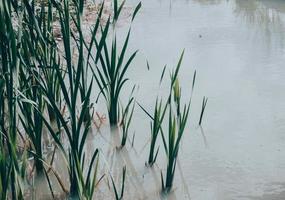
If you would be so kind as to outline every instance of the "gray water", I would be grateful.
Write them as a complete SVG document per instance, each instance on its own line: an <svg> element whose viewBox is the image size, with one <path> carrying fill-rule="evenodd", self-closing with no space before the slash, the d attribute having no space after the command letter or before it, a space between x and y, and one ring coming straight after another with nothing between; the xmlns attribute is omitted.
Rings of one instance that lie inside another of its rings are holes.
<svg viewBox="0 0 285 200"><path fill-rule="evenodd" d="M157 94L165 95L168 91L166 87L159 87L159 78L164 65L168 63L169 69L175 66L181 52L185 47L185 54L180 76L183 95L189 96L193 73L197 69L197 80L194 93L190 121L190 125L186 131L179 157L180 169L176 174L174 195L174 199L190 198L196 200L256 199L260 200L285 199L285 65L285 1L279 0L143 0L141 10L132 27L131 46L135 49L139 49L139 54L130 76L134 83L140 86L136 96L140 102L151 110ZM132 158L139 172L144 173L142 166L147 157L148 149L143 147L149 137L149 120L142 111L137 108L133 126L136 131L136 148L139 153ZM207 96L209 100L203 121L203 130L197 127L203 96ZM160 151L159 168L163 168L164 154ZM148 183L153 181L142 181L148 192L152 190ZM150 71L146 66L146 58L150 64ZM160 185L160 174L158 169L157 178ZM148 195L148 199L155 198Z"/></svg>
<svg viewBox="0 0 285 200"><path fill-rule="evenodd" d="M142 0L142 8L132 26L130 45L131 50L139 49L139 53L129 72L130 83L139 86L135 93L136 100L152 113L156 96L166 97L168 93L169 71L175 67L181 53L185 48L185 54L179 77L183 99L190 98L192 79L195 69L197 72L196 83L193 95L189 124L186 129L179 153L173 192L165 199L174 200L280 200L285 199L285 68L285 0ZM96 199L114 199L114 194L110 180L110 173L119 189L123 166L127 166L127 173L124 200L145 199L152 200L163 199L160 195L161 186L160 173L165 174L166 159L161 140L157 164L151 168L144 167L149 153L150 120L137 105L129 134L129 141L124 149L118 149L120 142L120 132L110 129L108 124L104 123L98 131L94 126L88 139L86 155L88 155L96 148L100 149L99 176L106 174L95 191ZM123 18L119 22L118 34L121 42L122 33L128 31L129 9L125 9ZM204 96L209 98L203 121L202 127L198 127L202 100ZM166 75L161 86L159 84L160 75L165 64L167 64ZM56 156L56 168L61 170L64 163L60 156ZM102 99L97 108L100 114L104 114L106 110L100 110L104 102ZM129 94L127 89L122 97L122 102L128 98ZM66 172L60 174L64 182L68 179ZM137 2L128 1L128 5L131 9ZM39 184L39 194L47 187ZM131 147L131 139L135 132L134 147ZM149 61L150 69L147 69L146 61Z"/></svg>

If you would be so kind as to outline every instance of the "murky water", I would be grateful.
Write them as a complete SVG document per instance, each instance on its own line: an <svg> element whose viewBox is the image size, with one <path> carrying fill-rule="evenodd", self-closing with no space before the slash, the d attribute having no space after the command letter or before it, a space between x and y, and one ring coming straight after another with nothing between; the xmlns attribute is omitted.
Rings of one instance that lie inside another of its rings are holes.
<svg viewBox="0 0 285 200"><path fill-rule="evenodd" d="M182 142L174 185L174 190L167 199L220 200L251 200L276 200L285 199L285 94L285 17L285 1L279 0L142 0L143 6L132 27L131 48L140 50L135 63L129 74L130 80L139 86L136 96L137 101L151 111L157 95L165 96L169 90L165 83L159 87L159 78L164 65L168 64L170 70L177 62L180 54L185 47L185 54L180 76L183 96L189 97L191 88L193 72L197 69L197 77L189 123ZM143 111L136 107L129 138L135 133L134 147L132 149L130 140L125 149L119 149L119 135L116 130L109 131L108 125L102 125L100 131L90 135L89 142L86 146L88 152L95 147L100 147L100 174L106 175L97 188L96 195L97 199L113 199L113 192L109 177L110 172L119 188L123 165L127 167L125 199L160 199L160 172L166 169L166 161L162 144L157 163L153 169L145 167L149 149L148 143L150 136L150 121ZM203 96L209 97L202 128L197 127ZM120 21L122 33L127 30L127 25ZM62 168L62 164L57 160L57 168ZM146 66L146 59L150 65L150 71ZM136 3L129 1L131 5Z"/></svg>
<svg viewBox="0 0 285 200"><path fill-rule="evenodd" d="M187 96L190 92L193 70L197 69L197 82L194 93L191 117L191 125L186 131L180 154L180 170L176 174L175 184L177 188L174 193L177 199L188 199L187 190L183 185L182 180L187 186L190 197L195 200L260 199L285 199L285 78L285 1L281 0L172 0L142 0L143 7L132 28L132 47L141 50L130 76L140 87L136 98L151 110L157 94L165 94L168 89L158 87L159 77L164 65L173 66L177 61L182 50L186 50L180 78L182 82L182 93ZM143 147L149 137L149 122L144 113L137 108L133 126L136 131L136 148L138 154L130 155L133 163L137 166L136 170L141 173L145 170L142 166L147 157L148 149ZM200 112L202 99L205 94L209 99L203 122L203 130L197 127L198 119ZM147 182L154 182L154 176L146 169L146 176L150 181L142 180L147 191L157 191L149 186ZM162 150L160 154L159 167L164 169L165 161ZM160 174L156 173L159 190L160 184ZM147 70L146 59L150 62L151 70Z"/></svg>

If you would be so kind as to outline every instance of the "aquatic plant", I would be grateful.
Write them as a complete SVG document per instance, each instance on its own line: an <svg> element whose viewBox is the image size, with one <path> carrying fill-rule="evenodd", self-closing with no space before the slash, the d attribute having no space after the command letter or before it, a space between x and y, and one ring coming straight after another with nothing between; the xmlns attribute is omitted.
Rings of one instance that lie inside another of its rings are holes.
<svg viewBox="0 0 285 200"><path fill-rule="evenodd" d="M168 107L169 105L168 114L168 128L167 133L168 140L166 140L166 136L162 135L163 142L167 158L166 178L164 178L161 172L162 191L167 193L167 192L171 191L173 184L176 166L180 143L186 126L189 114L192 94L188 103L183 105L180 100L181 98L181 89L179 85L178 73L180 68L184 53L184 50L181 55L178 63L175 70L171 74L171 81L170 92L168 100ZM195 80L195 73L194 76L192 85L192 89L194 88ZM174 113L173 108L175 111Z"/></svg>
<svg viewBox="0 0 285 200"><path fill-rule="evenodd" d="M169 112L168 133L168 143L166 149L168 159L167 164L167 168L165 182L163 176L161 176L162 186L162 190L165 192L169 192L172 188L175 172L176 163L178 155L179 147L180 142L183 135L187 120L189 112L189 106L185 106L183 110L183 114L181 115L181 119L180 119L177 124L177 118L169 108Z"/></svg>
<svg viewBox="0 0 285 200"><path fill-rule="evenodd" d="M125 184L126 171L126 167L124 165L123 169L122 178L121 191L119 196L118 190L115 184L112 175L111 178L112 184L115 195L115 199L117 200L121 200L123 199Z"/></svg>
<svg viewBox="0 0 285 200"><path fill-rule="evenodd" d="M151 132L150 149L147 164L150 166L152 166L155 162L158 155L159 148L155 148L157 140L159 133L163 134L161 124L162 126L163 121L168 105L167 103L164 107L161 99L158 103L158 99L156 99L155 107L153 117L144 107L139 104L138 104L141 108L151 119Z"/></svg>
<svg viewBox="0 0 285 200"><path fill-rule="evenodd" d="M43 165L41 160L43 159L43 152L42 154L43 149L42 145L43 123L44 125L41 115L38 113L43 111L43 100L41 95L41 91L37 91L39 90L34 88L32 89L34 93L32 93L28 96L27 96L31 101L35 100L37 102L35 106L33 103L22 101L19 105L21 112L21 114L19 118L31 145L30 150L34 152L36 156L34 156L34 163L38 174L43 172ZM30 97L34 97L35 98L30 98Z"/></svg>
<svg viewBox="0 0 285 200"><path fill-rule="evenodd" d="M25 169L24 159L21 166L20 158L21 159L20 155L17 155L17 94L18 96L17 87L17 80L18 78L16 73L19 67L18 48L18 39L21 34L21 26L19 26L16 32L13 27L12 16L12 12L17 5L16 1L13 5L11 1L1 0L0 3L0 76L0 195L1 199L6 199L9 195L13 199L23 199L23 196L21 184Z"/></svg>
<svg viewBox="0 0 285 200"><path fill-rule="evenodd" d="M128 136L129 128L133 115L134 110L135 106L134 102L134 98L133 97L129 100L128 104L125 109L122 109L122 119L121 124L122 130L121 147L121 148L125 146Z"/></svg>
<svg viewBox="0 0 285 200"><path fill-rule="evenodd" d="M111 49L106 40L103 44L103 49L102 54L98 54L99 57L95 60L95 69L93 70L93 74L98 85L101 93L106 101L107 105L109 120L111 125L116 125L119 120L119 100L122 89L128 80L126 77L126 73L130 66L138 51L133 52L129 58L128 57L125 63L125 56L128 46L131 28L129 30L120 53L118 48L117 43L116 34L112 39ZM136 14L141 6L140 2L136 7L131 20L134 20ZM115 17L120 13L120 9L116 13ZM102 35L106 34L103 30ZM96 62L99 60L99 63ZM117 2L117 0L114 1Z"/></svg>
<svg viewBox="0 0 285 200"><path fill-rule="evenodd" d="M155 108L153 117L153 121L151 123L151 138L149 155L148 160L148 165L152 166L155 162L158 154L159 149L158 147L155 154L155 146L157 139L158 135L161 131L162 130L161 126L166 112L167 106L166 104L163 108L162 103L162 99L158 104L158 100L156 100Z"/></svg>
<svg viewBox="0 0 285 200"><path fill-rule="evenodd" d="M23 27L21 41L22 46L20 59L19 76L19 91L21 91L20 99L25 98L29 99L29 101L19 101L19 105L20 111L19 117L22 126L25 132L25 135L30 143L30 151L33 151L34 157L34 163L38 174L39 173L43 173L43 165L41 160L43 159L42 150L43 119L39 113L44 112L44 108L43 93L40 87L37 85L36 80L40 78L41 69L46 67L47 56L45 56L43 49L46 43L44 41L41 35L42 31L37 31L37 28L40 29L38 21L35 16L37 15L31 5L27 1L23 1L24 6L23 13L23 20L29 24L29 26L23 23ZM33 36L33 40L28 39ZM40 16L42 17L43 10Z"/></svg>
<svg viewBox="0 0 285 200"><path fill-rule="evenodd" d="M62 113L61 109L53 95L50 95L48 86L39 81L38 82L46 96L45 101L52 109L55 115L56 120L60 122L60 126L56 131L51 125L42 115L42 118L57 145L62 151L67 162L67 165L70 178L70 197L80 198L84 196L86 198L92 198L94 189L91 189L95 182L95 178L90 176L89 172L85 181L83 173L85 168L84 164L85 158L84 147L86 143L86 139L90 129L92 116L88 117L91 106L90 99L93 83L92 78L88 83L87 81L86 72L89 61L92 58L91 53L92 48L84 39L82 33L81 20L84 4L83 0L77 1L73 1L73 5L75 5L75 15L71 16L69 11L71 2L68 0L64 0L62 3L53 1L52 2L56 9L59 19L63 41L64 51L64 60L66 65L60 64L56 64L52 66L56 71L56 77L60 86L60 91L62 96L62 100L66 105L67 109L67 113ZM60 140L61 131L62 129L67 136L69 144L67 152ZM95 26L91 29L92 37L90 44L94 43L95 37L100 21L100 15L95 22ZM96 149L92 156L92 160L88 167L88 172L93 168L93 163L98 154ZM79 35L78 39L72 32L70 25L70 21L73 21L76 27L76 31ZM75 48L79 55L77 60L74 60L72 54L73 43L75 43ZM84 61L84 51L87 49L88 59ZM81 96L81 104L78 104L77 97L80 92ZM104 35L100 38L105 41L106 35ZM100 49L101 44L100 43L97 50ZM64 72L63 74L62 71L66 71L66 78ZM108 25L104 28L108 30Z"/></svg>
<svg viewBox="0 0 285 200"><path fill-rule="evenodd" d="M49 96L53 96L53 98L59 105L61 102L60 87L59 80L57 77L57 72L53 66L60 65L60 60L58 57L59 52L58 51L58 47L54 33L53 21L55 21L53 4L49 1L46 2L42 1L40 10L38 16L36 16L36 19L40 32L36 32L40 35L42 35L43 40L38 40L39 45L38 50L42 50L37 54L37 60L41 60L40 67L40 71L42 75L41 80L46 85ZM47 108L48 113L51 123L55 121L55 115L52 108L49 104L44 104ZM60 72L65 76L65 70ZM28 41L28 38L25 39ZM32 24L32 22L29 23Z"/></svg>
<svg viewBox="0 0 285 200"><path fill-rule="evenodd" d="M199 120L199 126L201 126L204 113L208 100L208 98L203 97L202 106L202 107Z"/></svg>
<svg viewBox="0 0 285 200"><path fill-rule="evenodd" d="M161 133L164 140L165 140L163 134L162 128L161 126L163 122L164 117L168 106L168 103L167 102L163 107L162 102L162 98L158 104L158 99L156 99L154 114L152 115L139 103L137 101L137 103L142 110L150 117L151 121L150 125L151 129L150 152L149 150L149 153L148 160L146 164L150 166L152 166L155 162L158 155L159 149L155 150L156 148L155 147L159 133ZM161 84L165 73L166 67L166 65L165 65L162 71L160 79L160 84ZM149 71L150 67L149 62L147 60L147 68ZM166 101L168 102L170 100Z"/></svg>
<svg viewBox="0 0 285 200"><path fill-rule="evenodd" d="M119 4L118 0L113 0L113 23L115 24L117 21L123 8L125 4L126 0L124 0L119 6ZM132 16L132 21L133 21L137 13L140 9L142 5L140 1L135 8Z"/></svg>
<svg viewBox="0 0 285 200"><path fill-rule="evenodd" d="M87 41L83 33L82 21L85 5L85 0L64 0L60 1L52 0L43 2L24 0L20 2L14 1L0 0L0 129L0 198L5 200L8 196L14 199L23 199L22 179L26 179L25 171L34 174L25 165L34 164L37 173L44 173L53 198L55 198L49 172L53 172L64 192L69 194L69 198L82 199L93 199L96 187L101 179L97 180L99 161L99 151L95 147L91 154L86 150L87 138L91 131L91 121L93 117L91 95L96 83L99 89L98 93L104 97L107 105L110 124L114 125L121 121L122 136L121 141L121 147L125 146L128 137L130 124L134 113L135 101L132 94L124 109L120 100L121 95L127 81L127 73L138 51L134 51L127 57L131 29L130 27L121 48L116 36L115 25L125 4L125 0L119 5L118 0L113 0L114 10L113 18L109 17L106 23L102 24L101 19L104 8L103 1L90 32L91 38ZM183 52L175 70L171 75L171 81L170 94L166 102L157 99L153 115L148 114L151 118L151 139L148 163L151 167L155 163L159 150L157 146L158 135L161 134L165 151L168 159L167 163L166 178L162 177L163 191L170 191L173 184L176 163L180 143L186 124L189 112L190 103L182 107L181 98L181 90L178 79L178 73L183 56ZM50 162L43 154L44 147L43 137L46 132L50 135L54 146L53 158L56 152L61 152L69 174L70 190L67 190L52 166L53 157ZM126 167L123 167L122 181L120 194L111 176L115 199L122 199L124 195L126 172ZM53 22L59 22L62 39L62 53L54 35ZM169 118L168 131L162 130L162 124L167 113ZM199 125L201 125L203 115L207 102L204 97ZM110 33L109 29L112 22L114 29L110 44L107 37ZM141 6L140 2L133 11L132 22ZM166 68L164 68L160 81L162 80ZM133 134L132 146L135 144ZM92 76L88 76L92 70Z"/></svg>
<svg viewBox="0 0 285 200"><path fill-rule="evenodd" d="M11 151L7 151L7 147L8 148L13 150L17 148L11 142L10 144L7 138L5 140L6 143L4 145L1 141L0 148L0 198L3 199L7 199L12 196L12 198L19 199L24 199L23 194L22 181L25 176L25 164L26 164L25 160L22 161L22 165L20 162L17 158L13 158L12 155ZM25 159L24 156L23 159Z"/></svg>
<svg viewBox="0 0 285 200"><path fill-rule="evenodd" d="M88 166L86 170L87 170L87 174L85 178L84 179L83 172L85 170L84 163L82 165L82 170L80 175L79 178L82 183L82 192L84 197L89 200L92 200L93 198L96 185L98 184L101 179L97 180L98 165L99 161L98 154L98 149L96 149L92 156L91 161ZM95 161L96 159L97 159L96 164ZM94 168L94 163L95 163L95 167ZM92 174L93 171L93 176ZM84 159L82 160L84 161Z"/></svg>
<svg viewBox="0 0 285 200"><path fill-rule="evenodd" d="M119 6L119 4L118 0L113 0L112 4L113 2L113 24L115 24L119 17L123 7L124 6L126 1L123 1Z"/></svg>
<svg viewBox="0 0 285 200"><path fill-rule="evenodd" d="M100 88L102 94L107 102L108 108L109 120L111 125L115 125L118 121L119 115L118 117L119 107L119 96L122 88L128 79L124 77L126 72L135 56L137 52L134 52L127 62L124 66L122 65L126 50L129 39L130 31L129 31L122 50L117 63L117 42L116 37L112 43L111 52L111 56L109 56L108 48L106 42L104 45L104 58L101 54L100 59L101 69L97 65L96 68L97 74L94 73L94 76Z"/></svg>
<svg viewBox="0 0 285 200"><path fill-rule="evenodd" d="M86 167L84 163L85 158L84 147L90 126L90 118L86 117L90 109L90 97L92 86L92 80L88 82L86 77L90 63L89 59L93 59L91 51L95 45L98 55L108 32L101 37L99 44L94 45L95 35L98 31L102 12L102 6L95 25L92 31L92 40L89 46L82 36L81 20L84 4L83 0L72 2L75 7L75 15L69 16L69 6L70 2L66 0L61 4L55 1L49 1L41 5L40 10L35 11L35 2L25 0L18 5L17 2L1 0L0 5L0 60L1 64L0 75L0 137L1 199L6 199L9 189L11 189L11 198L16 199L21 199L20 176L27 169L20 169L20 163L26 163L25 153L20 152L18 141L18 133L25 144L25 137L29 140L29 154L33 156L37 172L42 171L47 174L44 168L43 150L42 137L45 125L69 162L70 181L71 185L70 193L91 199L94 191L98 161L94 170L94 163L98 155L98 149L93 153L91 161L87 167L87 175L83 176ZM59 54L53 33L53 5L58 13L63 38L64 52L63 57ZM76 67L73 63L71 38L76 45L79 55ZM70 149L67 154L60 137L63 131L68 137ZM77 29L78 39L71 30L69 21L73 21ZM67 108L68 113L62 112L61 97ZM88 49L88 59L84 60L83 50ZM78 105L77 95L80 91L82 105ZM16 22L12 19L19 19L17 30L12 29ZM58 130L51 125L55 119L58 123ZM46 119L45 112L47 108L50 120ZM62 57L65 62L66 69L61 61ZM108 23L103 30L108 30ZM12 18L12 12L17 16ZM93 177L90 172L94 173Z"/></svg>

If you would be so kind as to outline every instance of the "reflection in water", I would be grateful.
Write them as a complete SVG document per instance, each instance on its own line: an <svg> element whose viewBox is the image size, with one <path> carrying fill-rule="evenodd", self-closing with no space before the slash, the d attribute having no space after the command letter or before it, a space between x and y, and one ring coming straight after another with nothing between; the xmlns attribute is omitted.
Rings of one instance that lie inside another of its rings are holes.
<svg viewBox="0 0 285 200"><path fill-rule="evenodd" d="M214 5L219 4L225 1L221 0L193 0L193 2L196 2L203 5Z"/></svg>
<svg viewBox="0 0 285 200"><path fill-rule="evenodd" d="M245 19L249 24L253 25L257 25L258 27L263 29L263 33L265 34L265 39L268 45L269 46L272 41L272 36L276 31L281 30L284 28L283 23L280 16L280 9L277 10L275 6L276 1L254 1L236 0L236 8L235 10L237 14ZM284 33L282 30L278 35L278 39L282 48L284 45ZM282 11L285 12L285 9ZM279 1L279 3L283 3L281 2Z"/></svg>
<svg viewBox="0 0 285 200"><path fill-rule="evenodd" d="M265 191L264 194L257 196L239 196L244 199L244 198L252 200L280 200L284 199L285 195L285 183L281 183L277 182L275 183L273 183L268 187L272 188Z"/></svg>
<svg viewBox="0 0 285 200"><path fill-rule="evenodd" d="M181 184L183 188L182 190L185 195L186 199L190 200L191 198L189 190L187 183L185 179L184 173L181 166L180 159L177 160L178 171L180 175L182 184Z"/></svg>
<svg viewBox="0 0 285 200"><path fill-rule="evenodd" d="M285 6L284 1L280 0L233 0L235 6L234 11L238 16L243 18L250 25L256 25L259 29L263 27L263 32L265 40L268 46L272 43L273 33L278 32L279 34L277 39L281 46L284 47L284 31L277 32L278 30L282 30L284 27L280 14L285 13ZM202 5L215 5L225 2L221 0L192 0ZM260 34L261 32L256 33Z"/></svg>
<svg viewBox="0 0 285 200"><path fill-rule="evenodd" d="M208 146L208 142L205 134L202 126L199 126L200 132L201 130L201 135L203 139L205 147L206 148L208 148L209 144Z"/></svg>

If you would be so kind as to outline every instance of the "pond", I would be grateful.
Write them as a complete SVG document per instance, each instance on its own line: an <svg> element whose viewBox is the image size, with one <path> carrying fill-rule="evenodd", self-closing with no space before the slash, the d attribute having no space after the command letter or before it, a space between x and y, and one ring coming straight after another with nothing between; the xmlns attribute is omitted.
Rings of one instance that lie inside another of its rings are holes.
<svg viewBox="0 0 285 200"><path fill-rule="evenodd" d="M100 153L98 178L105 176L99 183L95 193L96 199L113 199L114 195L110 175L114 178L114 182L120 188L123 166L127 170L124 200L140 199L199 200L227 200L231 199L246 200L276 200L285 199L285 73L285 1L280 0L142 0L142 7L131 27L130 50L140 50L127 74L130 80L121 101L125 103L132 85L136 83L135 97L137 102L152 114L157 95L165 100L169 91L169 71L175 67L183 50L185 51L179 77L184 102L190 97L193 75L196 70L196 83L194 88L189 121L181 142L174 182L173 191L166 197L161 196L161 173L165 174L167 162L161 139L158 140L160 148L156 164L152 168L144 166L149 152L150 130L150 119L139 106L136 106L126 147L119 149L120 141L120 134L117 129L110 128L109 123L102 123L99 131L94 127L88 136L85 148L86 162L90 162L92 150L99 148ZM129 27L129 9L137 4L138 0L127 2L127 8L123 10L123 17L119 20L118 41L122 42ZM60 175L63 184L68 185L68 175L64 161L59 154L55 154L54 167ZM34 198L50 196L46 181L36 178L35 183ZM202 126L198 126L203 96L209 98L203 119ZM103 98L98 103L98 114L106 113ZM51 177L56 192L61 193L61 188L58 184L55 177ZM164 78L160 86L160 77L165 65L167 66ZM98 96L98 88L91 95ZM109 0L107 6L112 7Z"/></svg>
<svg viewBox="0 0 285 200"><path fill-rule="evenodd" d="M213 200L240 199L285 199L285 95L284 91L285 85L285 1L279 0L176 0L143 0L141 10L132 27L131 44L133 49L139 49L139 55L129 75L135 84L140 86L136 96L137 100L147 107L154 104L157 94L166 94L168 90L159 86L159 78L164 65L167 64L170 68L177 63L180 54L185 47L185 53L180 76L183 94L187 96L190 92L193 72L197 70L197 76L190 117L190 125L185 133L179 156L179 169L176 175L173 199L187 199L202 200L209 199ZM149 121L141 110L137 107L135 116L136 146L138 153L131 156L139 172L146 170L141 167L146 158L148 148L143 149L144 145L149 137ZM197 127L203 95L209 98L203 121L202 129ZM142 185L146 191L151 190L148 181L141 179ZM153 178L150 172L144 172L149 179ZM157 172L157 180L160 185L160 173ZM149 63L151 69L147 70L146 59ZM162 153L159 163L165 160ZM155 199L148 195L148 199ZM141 199L145 198L139 195Z"/></svg>

